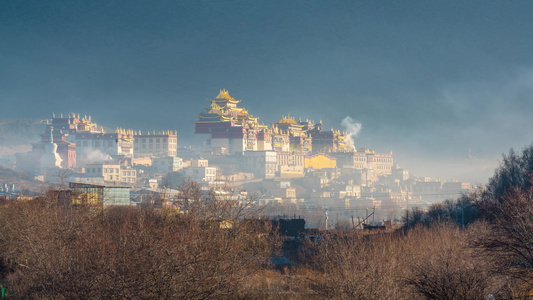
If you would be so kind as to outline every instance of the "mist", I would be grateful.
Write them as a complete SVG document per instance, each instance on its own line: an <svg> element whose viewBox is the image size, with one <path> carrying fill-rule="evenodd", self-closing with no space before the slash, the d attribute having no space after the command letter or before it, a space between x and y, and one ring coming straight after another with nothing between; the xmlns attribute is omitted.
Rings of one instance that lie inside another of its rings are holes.
<svg viewBox="0 0 533 300"><path fill-rule="evenodd" d="M30 151L32 148L32 143L40 142L41 138L40 135L44 133L45 128L43 120L39 119L32 120L30 119L21 119L17 120L11 119L0 121L0 158L4 157L8 157L18 153L24 153Z"/></svg>
<svg viewBox="0 0 533 300"><path fill-rule="evenodd" d="M307 3L276 1L256 3L238 1L226 3L201 2L140 3L96 1L75 3L30 1L22 3L3 1L0 5L0 34L3 42L0 48L0 103L10 105L0 111L0 119L17 118L42 119L54 112L78 112L91 115L98 123L125 128L143 128L178 129L178 141L194 145L194 117L223 87L262 123L269 124L288 114L317 121L323 120L326 128L337 127L348 114L364 127L364 131L350 135L356 146L375 149L379 152L393 152L398 163L419 173L432 174L449 173L450 166L474 181L486 181L488 171L474 172L468 166L489 170L509 148L519 149L533 141L531 112L533 108L533 64L530 58L533 46L527 31L533 24L529 13L533 8L530 1L502 2L471 1L467 2L334 3L313 1ZM477 160L468 160L468 148Z"/></svg>

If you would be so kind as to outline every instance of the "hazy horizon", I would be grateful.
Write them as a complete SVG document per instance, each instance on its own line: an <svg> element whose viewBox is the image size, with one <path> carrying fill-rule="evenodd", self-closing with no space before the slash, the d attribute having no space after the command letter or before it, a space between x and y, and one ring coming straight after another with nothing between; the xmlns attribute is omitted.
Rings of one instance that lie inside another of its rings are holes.
<svg viewBox="0 0 533 300"><path fill-rule="evenodd" d="M396 2L352 1L217 1L92 1L88 2L38 1L3 1L0 5L0 101L7 108L0 111L0 119L27 118L49 118L53 112L66 114L70 112L91 115L94 121L105 126L149 130L177 130L181 144L188 144L197 139L194 135L194 118L220 89L225 89L263 123L270 124L287 115L324 122L325 128L343 129L342 120L348 117L361 124L360 132L354 139L355 146L375 149L379 152L393 151L395 162L418 175L485 183L492 174L502 155L512 148L519 150L533 141L531 112L533 108L533 63L530 57L533 46L528 30L533 23L529 13L533 7L531 1L400 1Z"/></svg>

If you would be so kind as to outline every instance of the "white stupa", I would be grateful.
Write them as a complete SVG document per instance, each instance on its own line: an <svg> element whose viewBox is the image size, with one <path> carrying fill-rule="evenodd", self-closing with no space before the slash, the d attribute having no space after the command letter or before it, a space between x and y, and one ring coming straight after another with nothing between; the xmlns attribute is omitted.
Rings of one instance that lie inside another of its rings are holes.
<svg viewBox="0 0 533 300"><path fill-rule="evenodd" d="M43 156L41 158L41 168L61 168L62 159L61 158L57 152L57 148L58 146L53 141L53 127L51 127L50 132L50 143L45 144L45 152Z"/></svg>

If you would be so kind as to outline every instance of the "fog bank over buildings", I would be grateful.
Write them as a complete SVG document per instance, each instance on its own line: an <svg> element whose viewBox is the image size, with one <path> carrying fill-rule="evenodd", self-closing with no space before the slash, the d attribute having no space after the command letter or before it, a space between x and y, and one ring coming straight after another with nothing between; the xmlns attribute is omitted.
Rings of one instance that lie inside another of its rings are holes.
<svg viewBox="0 0 533 300"><path fill-rule="evenodd" d="M274 122L264 122L260 113L249 110L243 100L234 98L226 88L221 90L198 107L194 119L194 135L201 141L189 145L180 139L180 132L189 127L180 127L157 131L117 126L112 130L103 126L89 115L76 113L55 113L37 124L41 129L38 141L31 143L31 151L0 156L0 165L9 175L11 169L29 174L31 180L61 187L62 193L75 196L65 198L72 204L168 207L184 213L189 211L189 200L180 189L183 183L194 181L204 193L210 193L231 204L258 205L266 208L265 213L271 218L288 213L303 216L308 227L323 227L323 212L335 213L337 226L350 220L354 228L369 224L370 211L377 220L398 220L403 212L413 207L426 208L434 204L475 191L479 186L456 176L457 167L463 170L470 167L462 161L448 165L451 178L442 177L442 169L435 169L435 164L422 160L415 161L426 165L428 172L416 174L406 165L400 165L393 151L383 151L369 147L358 139L364 132L362 124L348 116L344 117L339 127L297 115L283 114ZM3 184L0 188L0 196L10 199L21 199L23 191L14 187L13 178L2 177ZM38 186L35 182L25 181L34 187ZM356 226L355 218L364 220ZM145 127L140 121L136 126ZM475 165L473 171L481 170ZM423 167L416 171L425 172Z"/></svg>
<svg viewBox="0 0 533 300"><path fill-rule="evenodd" d="M384 2L272 1L264 2L234 1L215 2L209 1L163 2L97 1L69 3L62 1L1 1L0 6L0 103L5 106L0 111L0 119L41 119L53 112L80 112L97 117L99 123L114 130L116 126L154 131L177 130L181 145L203 144L194 135L194 117L214 92L225 88L249 110L259 115L265 124L277 123L281 116L297 116L350 132L341 123L347 116L362 125L360 132L352 137L356 148L364 146L382 153L394 152L395 162L417 174L426 174L439 178L455 178L473 183L486 182L501 156L511 148L520 149L533 141L531 112L533 108L533 64L529 56L533 51L533 42L525 29L533 26L529 12L533 10L531 1L509 1ZM12 153L18 142L2 147L4 153ZM41 141L42 129L31 142Z"/></svg>

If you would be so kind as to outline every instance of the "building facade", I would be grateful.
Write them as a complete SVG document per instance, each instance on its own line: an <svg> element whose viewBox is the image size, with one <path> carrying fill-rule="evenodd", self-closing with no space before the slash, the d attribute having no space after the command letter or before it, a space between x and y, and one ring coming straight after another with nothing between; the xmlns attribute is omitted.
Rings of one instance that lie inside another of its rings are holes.
<svg viewBox="0 0 533 300"><path fill-rule="evenodd" d="M135 157L143 157L147 156L158 157L177 157L177 132L168 130L163 132L156 132L144 134L140 132L135 132L134 137L134 149Z"/></svg>

